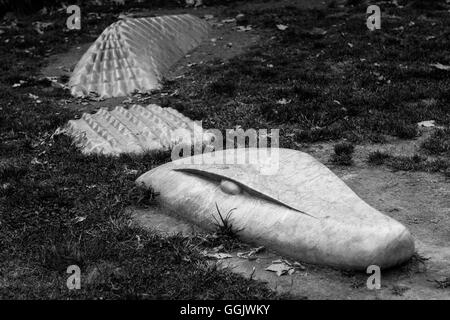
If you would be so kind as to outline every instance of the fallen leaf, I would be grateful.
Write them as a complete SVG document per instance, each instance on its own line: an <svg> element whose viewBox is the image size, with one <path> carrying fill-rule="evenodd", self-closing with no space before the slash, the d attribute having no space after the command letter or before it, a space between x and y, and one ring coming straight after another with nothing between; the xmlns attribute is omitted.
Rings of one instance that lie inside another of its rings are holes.
<svg viewBox="0 0 450 320"><path fill-rule="evenodd" d="M218 260L230 258L234 257L230 254L226 253L208 253L206 256L206 257L216 259Z"/></svg>
<svg viewBox="0 0 450 320"><path fill-rule="evenodd" d="M36 95L29 93L28 92L28 97L34 100L36 100L40 98Z"/></svg>
<svg viewBox="0 0 450 320"><path fill-rule="evenodd" d="M302 264L298 262L295 262L292 264L294 267L295 268L303 271L306 270L306 267L302 265Z"/></svg>
<svg viewBox="0 0 450 320"><path fill-rule="evenodd" d="M249 25L250 26L238 26L237 29L238 32L242 32L251 31L252 29L253 28Z"/></svg>
<svg viewBox="0 0 450 320"><path fill-rule="evenodd" d="M435 120L425 120L427 121L422 121L416 124L420 127L433 127L437 126L435 124Z"/></svg>
<svg viewBox="0 0 450 320"><path fill-rule="evenodd" d="M290 275L294 273L297 270L305 271L307 269L302 264L298 262L294 262L292 263L287 260L283 259L279 259L272 261L272 264L264 270L275 272L276 272L278 276L279 276L283 275L287 273Z"/></svg>
<svg viewBox="0 0 450 320"><path fill-rule="evenodd" d="M251 260L256 260L257 258L255 255L265 250L265 247L263 246L255 248L245 252L238 252L237 255L239 258Z"/></svg>
<svg viewBox="0 0 450 320"><path fill-rule="evenodd" d="M436 63L434 64L430 64L430 66L434 67L440 70L449 71L450 71L450 66L448 65L444 65L440 63Z"/></svg>
<svg viewBox="0 0 450 320"><path fill-rule="evenodd" d="M19 80L19 83L12 84L14 85L12 87L14 88L19 87L23 84L27 82L23 80Z"/></svg>
<svg viewBox="0 0 450 320"><path fill-rule="evenodd" d="M126 167L125 166L124 173L127 175L136 175L138 172L138 170L133 169L129 169Z"/></svg>
<svg viewBox="0 0 450 320"><path fill-rule="evenodd" d="M229 19L225 19L220 22L224 23L232 23L236 22L236 19L234 18L227 18Z"/></svg>
<svg viewBox="0 0 450 320"><path fill-rule="evenodd" d="M216 253L220 252L224 250L224 248L223 244L222 244L218 246L213 248L212 251L212 252Z"/></svg>
<svg viewBox="0 0 450 320"><path fill-rule="evenodd" d="M287 25L279 24L276 25L277 29L278 29L282 31L286 30L288 27Z"/></svg>
<svg viewBox="0 0 450 320"><path fill-rule="evenodd" d="M276 102L276 103L281 105L285 105L291 102L291 100L288 100L284 98L281 99L277 101Z"/></svg>
<svg viewBox="0 0 450 320"><path fill-rule="evenodd" d="M32 159L30 163L34 165L40 165L44 164L40 161L39 161L36 157Z"/></svg>
<svg viewBox="0 0 450 320"><path fill-rule="evenodd" d="M74 219L76 224L77 223L78 223L83 221L87 218L82 216L78 216Z"/></svg>
<svg viewBox="0 0 450 320"><path fill-rule="evenodd" d="M55 23L51 22L44 22L36 21L32 23L33 26L35 31L42 35L43 34L45 33L43 32Z"/></svg>
<svg viewBox="0 0 450 320"><path fill-rule="evenodd" d="M278 275L276 276L281 276L287 274L291 269L295 269L293 267L287 264L280 260L274 260L271 265L265 269L267 271L274 272Z"/></svg>
<svg viewBox="0 0 450 320"><path fill-rule="evenodd" d="M308 31L308 34L314 36L323 36L328 32L325 30L320 28L314 27L312 30Z"/></svg>
<svg viewBox="0 0 450 320"><path fill-rule="evenodd" d="M236 15L236 20L241 20L246 16L244 14L240 13Z"/></svg>

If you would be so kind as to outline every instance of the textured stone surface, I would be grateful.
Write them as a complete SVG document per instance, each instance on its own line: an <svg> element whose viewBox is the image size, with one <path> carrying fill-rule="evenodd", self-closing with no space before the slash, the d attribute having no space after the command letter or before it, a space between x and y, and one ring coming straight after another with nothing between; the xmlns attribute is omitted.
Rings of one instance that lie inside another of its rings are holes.
<svg viewBox="0 0 450 320"><path fill-rule="evenodd" d="M376 210L361 199L340 179L327 168L308 154L288 149L279 149L279 169L277 175L261 175L256 164L205 164L213 162L206 159L214 154L204 154L203 164L190 164L184 159L171 162L151 170L138 178L137 183L153 188L159 194L158 199L161 209L188 220L206 229L213 229L218 214L215 205L217 204L223 216L235 207L231 217L233 225L237 229L243 229L239 234L245 240L262 245L302 261L346 268L364 269L373 264L386 268L399 264L410 258L414 252L414 242L408 230L400 223ZM221 158L224 154L237 152L248 153L257 153L258 149L232 149L216 152L214 156ZM229 188L222 188L224 180L239 186L240 192L227 192ZM263 158L266 153L260 152Z"/></svg>
<svg viewBox="0 0 450 320"><path fill-rule="evenodd" d="M123 153L142 153L146 151L161 150L169 150L175 143L191 141L187 139L193 139L195 122L191 120L172 108L162 108L156 105L149 105L145 107L140 105L134 105L127 109L121 107L117 107L109 112L107 109L100 109L97 113L93 114L84 113L79 120L71 120L63 130L63 132L73 137L76 144L81 148L83 153L88 154L100 154L117 155Z"/></svg>
<svg viewBox="0 0 450 320"><path fill-rule="evenodd" d="M174 63L188 52L196 47L208 34L209 26L207 22L188 14L146 18L129 18L117 21L104 30L99 37L83 56L75 67L69 82L72 95L77 96L84 96L93 91L103 97L113 97L124 96L136 90L143 91L159 88L161 78Z"/></svg>

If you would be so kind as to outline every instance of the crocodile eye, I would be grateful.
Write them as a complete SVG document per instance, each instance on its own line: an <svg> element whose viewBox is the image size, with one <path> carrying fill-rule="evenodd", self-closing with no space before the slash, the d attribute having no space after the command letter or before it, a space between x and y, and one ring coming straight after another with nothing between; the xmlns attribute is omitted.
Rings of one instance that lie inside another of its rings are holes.
<svg viewBox="0 0 450 320"><path fill-rule="evenodd" d="M227 180L221 180L220 187L222 191L228 194L235 195L240 193L241 192L241 188L238 185L231 181Z"/></svg>

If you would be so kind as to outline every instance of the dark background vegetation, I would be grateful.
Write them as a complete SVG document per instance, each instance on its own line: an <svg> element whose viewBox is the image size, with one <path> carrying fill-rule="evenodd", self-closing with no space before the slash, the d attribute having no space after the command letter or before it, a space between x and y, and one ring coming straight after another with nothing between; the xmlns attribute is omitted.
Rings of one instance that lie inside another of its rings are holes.
<svg viewBox="0 0 450 320"><path fill-rule="evenodd" d="M243 128L280 128L280 145L294 149L304 143L343 139L355 143L382 143L396 138L408 140L416 138L420 134L417 122L435 119L439 125L448 125L450 121L449 71L436 69L430 65L438 62L449 66L450 30L448 26L449 18L447 10L435 10L431 1L428 6L412 4L401 8L394 5L383 4L382 29L371 33L365 26L365 7L351 6L346 10L329 8L325 10L312 9L306 12L295 7L288 7L245 12L249 24L265 32L264 40L244 54L226 61L217 60L192 67L192 74L183 80L166 84L169 88L180 91L178 96L165 99L163 105L177 108L191 117L202 120L206 127L233 128L237 125ZM436 161L422 161L420 165L412 168L429 171L449 172L449 160L445 157ZM438 144L433 149L440 150L448 135L447 131L427 143ZM411 169L410 158L396 159L395 169ZM283 24L289 27L284 31L278 30L275 24ZM237 14L231 7L228 14Z"/></svg>

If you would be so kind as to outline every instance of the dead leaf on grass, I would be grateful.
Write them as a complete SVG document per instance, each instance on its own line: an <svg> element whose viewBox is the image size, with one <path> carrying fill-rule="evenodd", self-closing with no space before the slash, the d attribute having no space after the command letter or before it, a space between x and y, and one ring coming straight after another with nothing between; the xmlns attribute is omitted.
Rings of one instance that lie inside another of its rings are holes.
<svg viewBox="0 0 450 320"><path fill-rule="evenodd" d="M253 260L257 259L256 254L257 254L265 250L265 247L263 246L255 248L245 252L238 252L237 255L240 258L244 259Z"/></svg>
<svg viewBox="0 0 450 320"><path fill-rule="evenodd" d="M282 31L286 30L288 27L287 25L279 24L276 25L277 29L278 29Z"/></svg>
<svg viewBox="0 0 450 320"><path fill-rule="evenodd" d="M437 69L446 71L450 71L450 66L448 65L444 65L440 63L433 63L435 64L430 64L430 66L435 67Z"/></svg>
<svg viewBox="0 0 450 320"><path fill-rule="evenodd" d="M287 260L283 259L277 259L279 260L274 260L270 266L264 270L274 272L278 275L276 276L281 276L287 274L291 275L295 273L297 269L303 271L307 269L299 262L294 262L292 263Z"/></svg>
<svg viewBox="0 0 450 320"><path fill-rule="evenodd" d="M238 32L242 32L251 31L252 29L253 28L249 25L250 26L238 26L237 29Z"/></svg>

